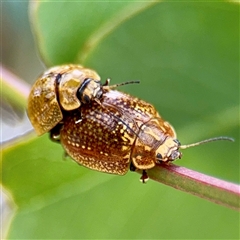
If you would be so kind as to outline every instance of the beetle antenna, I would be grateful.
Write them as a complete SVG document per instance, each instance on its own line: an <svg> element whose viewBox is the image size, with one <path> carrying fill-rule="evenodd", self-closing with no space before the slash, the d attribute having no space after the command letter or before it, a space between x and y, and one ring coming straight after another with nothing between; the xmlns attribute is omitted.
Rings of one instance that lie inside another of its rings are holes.
<svg viewBox="0 0 240 240"><path fill-rule="evenodd" d="M222 136L218 137L217 137L204 140L194 143L185 145L181 145L180 148L183 149L184 149L196 146L210 142L221 140L233 141L232 142L235 140L233 138Z"/></svg>
<svg viewBox="0 0 240 240"><path fill-rule="evenodd" d="M120 86L126 85L129 84L138 84L141 82L138 80L128 81L112 85L109 86L110 80L110 78L107 78L105 84L103 84L103 88L107 90L119 87Z"/></svg>

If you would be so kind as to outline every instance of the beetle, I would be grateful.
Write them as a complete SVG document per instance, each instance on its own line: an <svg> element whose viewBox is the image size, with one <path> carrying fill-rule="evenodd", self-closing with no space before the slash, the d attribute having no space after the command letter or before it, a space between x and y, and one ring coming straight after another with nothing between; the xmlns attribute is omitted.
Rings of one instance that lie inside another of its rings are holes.
<svg viewBox="0 0 240 240"><path fill-rule="evenodd" d="M53 141L61 143L66 153L77 162L86 167L103 172L121 175L125 175L129 168L133 171L137 169L142 170L142 183L148 179L146 170L153 168L157 164L164 162L167 163L182 157L180 150L207 142L218 140L228 140L232 141L232 139L227 137L221 137L209 139L197 143L186 145L181 145L177 138L174 128L168 122L164 121L152 105L144 101L113 89L118 86L130 83L138 83L138 81L133 81L109 86L109 79L103 84L101 84L99 75L94 71L79 65L70 64L51 68L38 78L31 90L28 100L28 116L38 135L50 132L50 137Z"/></svg>
<svg viewBox="0 0 240 240"><path fill-rule="evenodd" d="M109 89L104 91L99 104L93 101L88 105L83 105L74 111L67 113L64 117L64 123L58 132L60 141L67 154L79 164L94 170L120 175L126 174L129 169L133 171L137 169L142 170L142 174L141 181L145 183L148 178L146 170L153 168L157 164L170 162L182 157L180 150L207 142L218 140L232 140L231 138L225 137L221 137L209 139L197 143L186 145L181 145L177 138L176 133L173 127L159 115L155 108L150 104L144 101L119 91Z"/></svg>
<svg viewBox="0 0 240 240"><path fill-rule="evenodd" d="M46 71L37 79L32 88L28 100L28 116L38 135L41 135L49 131L63 119L62 109L67 111L76 109L80 107L82 102L88 101L88 98L97 98L101 95L100 78L96 72L80 65L74 65L70 64L68 65L56 66L51 68Z"/></svg>
<svg viewBox="0 0 240 240"><path fill-rule="evenodd" d="M107 79L105 83L101 84L99 75L93 70L79 65L69 64L67 65L62 65L53 67L44 72L36 81L32 87L28 99L28 116L37 134L41 135L53 129L57 124L62 123L63 117L65 111L71 111L79 108L83 104L88 104L92 101L101 98L104 89L114 88L120 85L131 83L136 83L139 81L124 82L126 83L109 86L110 79Z"/></svg>

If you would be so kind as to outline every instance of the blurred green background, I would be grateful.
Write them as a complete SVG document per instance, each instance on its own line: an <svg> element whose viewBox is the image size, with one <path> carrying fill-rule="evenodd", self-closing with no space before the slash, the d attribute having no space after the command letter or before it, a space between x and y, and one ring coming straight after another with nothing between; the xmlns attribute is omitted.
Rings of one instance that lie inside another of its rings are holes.
<svg viewBox="0 0 240 240"><path fill-rule="evenodd" d="M224 135L235 137L235 143L217 142L184 151L183 159L175 163L228 181L239 183L239 5L231 2L165 2L161 3L141 2L47 2L37 2L31 6L31 20L34 35L42 57L47 66L71 62L80 63L96 70L104 80L110 76L113 84L128 80L141 80L141 85L128 85L120 89L153 104L163 117L175 127L179 140L184 144L210 137ZM3 185L11 196L15 204L15 214L9 227L8 239L68 239L72 238L81 239L109 238L156 239L239 239L239 213L157 183L150 181L145 185L139 183L137 174L129 172L126 176L120 177L96 172L80 167L71 160L62 161L63 150L60 145L50 142L47 136L29 139L23 138L20 144L14 144L3 151ZM3 22L3 64L29 83L33 83L43 68L37 56L38 52L34 45L29 26L27 3L21 2L2 2Z"/></svg>

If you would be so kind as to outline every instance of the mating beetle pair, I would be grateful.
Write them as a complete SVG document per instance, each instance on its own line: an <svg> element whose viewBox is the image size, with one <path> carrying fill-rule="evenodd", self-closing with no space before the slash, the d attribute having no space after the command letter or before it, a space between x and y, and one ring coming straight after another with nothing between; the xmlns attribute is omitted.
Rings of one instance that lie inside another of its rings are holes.
<svg viewBox="0 0 240 240"><path fill-rule="evenodd" d="M99 75L95 71L83 67L79 65L64 65L51 68L40 77L33 86L29 96L28 105L28 112L29 118L38 135L50 132L52 139L60 141L67 154L80 164L91 169L114 174L123 175L130 169L139 169L143 171L142 179L143 183L147 179L146 170L153 168L157 164L163 162L169 162L182 157L182 153L178 150L211 141L218 140L231 140L230 138L224 137L214 138L188 145L181 145L172 126L167 122L163 120L152 105L141 100L119 91L113 90L117 85L109 86L109 80L102 86Z"/></svg>

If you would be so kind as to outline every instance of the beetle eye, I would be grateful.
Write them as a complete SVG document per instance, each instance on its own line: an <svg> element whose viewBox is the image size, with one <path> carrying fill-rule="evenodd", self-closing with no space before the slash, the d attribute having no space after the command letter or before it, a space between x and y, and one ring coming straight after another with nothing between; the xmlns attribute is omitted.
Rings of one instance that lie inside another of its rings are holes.
<svg viewBox="0 0 240 240"><path fill-rule="evenodd" d="M158 152L156 156L157 160L160 160L161 161L162 159L162 155L159 153Z"/></svg>
<svg viewBox="0 0 240 240"><path fill-rule="evenodd" d="M177 146L181 146L181 144L179 140L177 139L172 140L179 145Z"/></svg>
<svg viewBox="0 0 240 240"><path fill-rule="evenodd" d="M99 90L96 95L97 100L98 99L102 97L103 92L100 90Z"/></svg>
<svg viewBox="0 0 240 240"><path fill-rule="evenodd" d="M176 159L181 158L181 154L182 155L178 150L175 150L175 152L174 150L170 156L170 161L172 161Z"/></svg>
<svg viewBox="0 0 240 240"><path fill-rule="evenodd" d="M88 95L84 95L82 101L86 104L90 104L90 99Z"/></svg>

